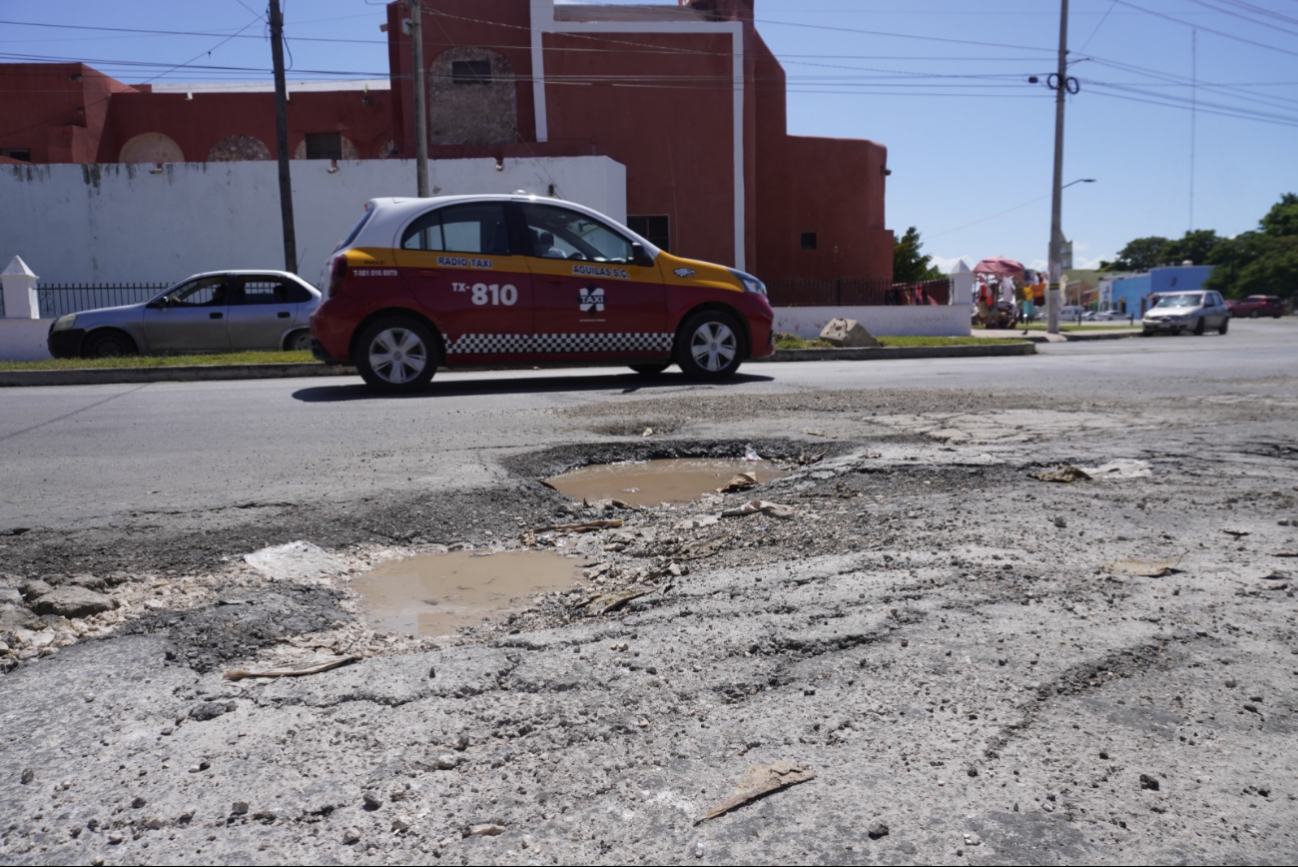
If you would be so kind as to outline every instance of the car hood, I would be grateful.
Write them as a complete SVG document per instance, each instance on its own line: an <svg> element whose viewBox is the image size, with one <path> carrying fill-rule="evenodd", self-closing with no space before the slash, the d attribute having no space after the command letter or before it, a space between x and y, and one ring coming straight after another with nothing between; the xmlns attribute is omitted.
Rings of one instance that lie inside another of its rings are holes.
<svg viewBox="0 0 1298 867"><path fill-rule="evenodd" d="M107 308L100 308L76 312L76 328L84 328L106 324L122 324L142 321L147 302Z"/></svg>

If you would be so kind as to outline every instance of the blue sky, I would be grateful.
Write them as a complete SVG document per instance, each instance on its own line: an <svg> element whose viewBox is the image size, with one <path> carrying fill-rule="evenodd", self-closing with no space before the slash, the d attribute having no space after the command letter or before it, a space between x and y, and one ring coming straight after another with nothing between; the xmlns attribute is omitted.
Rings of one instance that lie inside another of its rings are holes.
<svg viewBox="0 0 1298 867"><path fill-rule="evenodd" d="M1054 115L1053 92L1027 78L1053 72L1060 20L1057 0L756 0L758 30L786 67L790 133L872 139L889 148L888 225L899 234L913 224L939 265L1000 254L1043 266L1048 238ZM1097 179L1064 191L1063 225L1080 267L1112 257L1128 240L1148 235L1179 237L1189 228L1213 229L1226 237L1250 229L1283 192L1298 192L1298 0L1070 0L1070 66L1081 91L1068 99L1064 180ZM10 3L0 7L0 60L80 59L126 82L241 81L271 77L264 0L210 0L202 4L133 0L113 4L68 0L54 7ZM289 0L284 5L293 79L385 77L387 72L384 4L362 0ZM130 34L109 29L190 32ZM14 22L58 24L60 28L23 26Z"/></svg>

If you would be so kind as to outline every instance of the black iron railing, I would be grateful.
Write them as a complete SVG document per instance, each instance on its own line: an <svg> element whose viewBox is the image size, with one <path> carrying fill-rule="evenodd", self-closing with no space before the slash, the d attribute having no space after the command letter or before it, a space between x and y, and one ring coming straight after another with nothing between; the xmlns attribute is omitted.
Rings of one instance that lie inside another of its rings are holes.
<svg viewBox="0 0 1298 867"><path fill-rule="evenodd" d="M42 318L54 318L67 314L93 309L126 305L147 301L161 293L169 284L71 284L63 285L37 286L38 305Z"/></svg>
<svg viewBox="0 0 1298 867"><path fill-rule="evenodd" d="M948 303L950 295L950 281L946 279L913 283L894 283L887 281L846 278L823 280L773 280L766 283L771 305L777 307L848 306L943 305Z"/></svg>

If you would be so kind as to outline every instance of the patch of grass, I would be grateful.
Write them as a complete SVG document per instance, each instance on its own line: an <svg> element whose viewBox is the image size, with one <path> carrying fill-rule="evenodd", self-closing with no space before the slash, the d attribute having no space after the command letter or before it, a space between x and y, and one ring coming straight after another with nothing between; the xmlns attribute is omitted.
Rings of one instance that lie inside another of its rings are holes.
<svg viewBox="0 0 1298 867"><path fill-rule="evenodd" d="M209 354L130 356L114 358L86 359L53 359L23 362L0 362L0 371L102 369L175 367L203 365L227 365L303 363L315 362L310 351L249 351L241 352Z"/></svg>
<svg viewBox="0 0 1298 867"><path fill-rule="evenodd" d="M775 336L775 346L777 350L813 349L824 348L834 348L832 344L827 341L816 339L804 339L792 334L778 333Z"/></svg>

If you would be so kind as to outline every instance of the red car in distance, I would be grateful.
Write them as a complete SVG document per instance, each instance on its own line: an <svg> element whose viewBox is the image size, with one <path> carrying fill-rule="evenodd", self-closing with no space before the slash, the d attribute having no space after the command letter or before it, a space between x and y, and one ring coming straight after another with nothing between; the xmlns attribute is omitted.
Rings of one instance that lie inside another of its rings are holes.
<svg viewBox="0 0 1298 867"><path fill-rule="evenodd" d="M1261 316L1270 316L1277 319L1284 314L1284 306L1282 301L1278 296L1252 295L1240 301L1227 301L1233 318L1257 318Z"/></svg>

